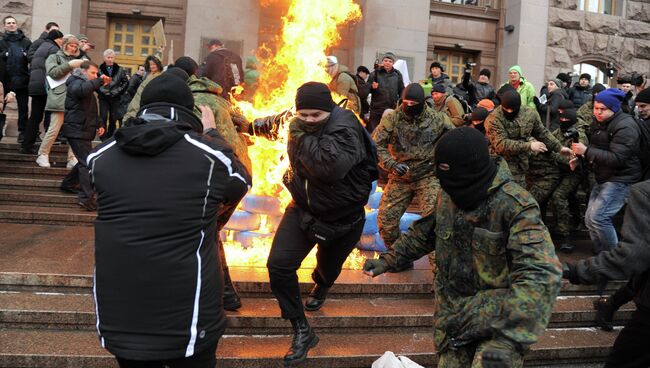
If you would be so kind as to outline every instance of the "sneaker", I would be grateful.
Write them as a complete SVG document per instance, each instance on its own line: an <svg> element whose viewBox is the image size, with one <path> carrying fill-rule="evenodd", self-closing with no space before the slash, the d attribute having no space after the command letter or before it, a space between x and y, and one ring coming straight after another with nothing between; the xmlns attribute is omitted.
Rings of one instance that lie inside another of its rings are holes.
<svg viewBox="0 0 650 368"><path fill-rule="evenodd" d="M46 155L39 155L36 160L36 162L40 167L49 168L51 167L51 165L49 161L49 157Z"/></svg>
<svg viewBox="0 0 650 368"><path fill-rule="evenodd" d="M78 161L76 158L72 158L74 159L68 161L66 167L67 169L71 169L75 167L77 165Z"/></svg>

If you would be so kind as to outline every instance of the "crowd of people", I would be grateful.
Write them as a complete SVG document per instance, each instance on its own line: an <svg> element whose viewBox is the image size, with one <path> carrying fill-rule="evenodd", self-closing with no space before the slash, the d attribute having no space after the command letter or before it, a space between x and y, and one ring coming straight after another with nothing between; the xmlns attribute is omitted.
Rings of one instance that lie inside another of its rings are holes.
<svg viewBox="0 0 650 368"><path fill-rule="evenodd" d="M243 304L231 279L219 233L252 183L247 134L277 139L280 125L287 125L289 167L282 180L292 197L275 234L267 264L272 291L295 334L283 361L287 366L300 364L319 340L304 313L321 309L347 258L361 237L365 219L364 206L375 180L386 180L378 214L379 232L388 250L363 266L368 275L408 270L418 258L428 254L435 277L436 310L434 336L441 367L521 367L526 350L546 328L563 276L573 283L597 283L610 279L631 279L618 293L595 304L603 327L607 327L615 310L634 297L638 309L617 340L606 366L615 368L633 360L648 365L649 353L635 350L646 340L650 315L648 268L650 149L650 93L642 79L619 80L619 89L591 83L591 75L581 74L575 86L565 72L548 79L539 96L518 65L509 68L507 80L498 87L491 85L492 71L483 68L474 81L469 63L460 83L454 86L440 62L432 62L427 80L405 84L393 53L386 53L372 71L361 65L353 74L332 55L319 65L332 77L328 84L308 82L297 89L294 108L250 122L234 110L230 100L233 87L243 86L244 97L253 95L259 75L253 58L243 68L242 58L216 39L207 42L208 56L201 64L186 55L164 67L157 55L149 55L131 76L115 60L115 50L105 49L100 66L86 53L94 47L84 35L64 35L52 21L33 43L17 27L15 18L7 16L0 45L3 87L17 100L20 152L36 156L37 165L50 168L49 154L57 139L68 143L68 174L61 183L61 190L78 194L79 206L98 213L95 228L95 296L98 334L102 345L117 357L120 367L139 367L146 362L173 367L214 367L216 346L225 328L224 310L237 310ZM554 250L573 252L576 232L585 223L595 256L575 264L561 265ZM297 272L303 259L318 245L317 264L311 276L315 284L304 304L301 298ZM400 218L415 198L423 217L405 233L399 231ZM627 202L621 241L612 220ZM37 152L41 122L46 130ZM332 91L345 101L334 101ZM96 137L103 142L93 149Z"/></svg>

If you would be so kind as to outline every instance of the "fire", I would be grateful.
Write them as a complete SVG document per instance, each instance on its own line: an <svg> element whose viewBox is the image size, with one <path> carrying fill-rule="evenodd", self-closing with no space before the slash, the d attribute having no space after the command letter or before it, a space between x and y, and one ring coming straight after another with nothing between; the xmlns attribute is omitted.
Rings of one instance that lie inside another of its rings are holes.
<svg viewBox="0 0 650 368"><path fill-rule="evenodd" d="M252 122L255 118L273 115L293 107L296 89L304 83L310 81L329 82L331 78L323 66L326 56L326 51L341 40L336 27L361 19L361 8L352 0L292 0L283 21L282 31L277 40L277 51L273 54L267 46L263 45L257 53L262 65L258 88L252 102L232 100L236 109ZM279 133L280 139L273 141L252 135L253 146L249 146L249 155L253 164L253 186L250 194L279 198L283 209L291 200L291 196L282 184L282 177L289 165L286 148L288 134L286 125ZM264 216L260 230L255 231L261 235L252 241L252 246L245 248L231 238L225 243L227 260L230 266L265 266L273 237L266 236L271 230ZM360 269L365 259L356 249L348 258L344 267ZM315 248L303 262L302 267L306 268L315 267ZM264 0L262 6L268 5L269 0Z"/></svg>

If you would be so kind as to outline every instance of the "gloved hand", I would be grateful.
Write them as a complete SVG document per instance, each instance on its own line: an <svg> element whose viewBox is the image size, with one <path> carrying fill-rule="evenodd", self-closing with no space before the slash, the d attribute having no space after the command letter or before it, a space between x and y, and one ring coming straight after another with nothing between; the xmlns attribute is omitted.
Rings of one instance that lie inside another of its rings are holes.
<svg viewBox="0 0 650 368"><path fill-rule="evenodd" d="M534 96L533 99L534 104L537 108L538 107L542 104L541 103L538 97L536 96Z"/></svg>
<svg viewBox="0 0 650 368"><path fill-rule="evenodd" d="M579 285L580 281L575 264L567 262L568 263L563 263L563 272L562 277L568 280L572 284Z"/></svg>
<svg viewBox="0 0 650 368"><path fill-rule="evenodd" d="M407 165L403 163L397 163L392 169L392 173L394 173L396 175L401 177L407 173L409 169L408 165Z"/></svg>
<svg viewBox="0 0 650 368"><path fill-rule="evenodd" d="M386 272L388 270L388 266L384 260L380 259L367 259L363 266L363 270L364 274L374 277Z"/></svg>
<svg viewBox="0 0 650 368"><path fill-rule="evenodd" d="M273 128L273 122L275 115L265 117L261 118L256 118L251 126L255 134L259 134L265 136L269 136Z"/></svg>

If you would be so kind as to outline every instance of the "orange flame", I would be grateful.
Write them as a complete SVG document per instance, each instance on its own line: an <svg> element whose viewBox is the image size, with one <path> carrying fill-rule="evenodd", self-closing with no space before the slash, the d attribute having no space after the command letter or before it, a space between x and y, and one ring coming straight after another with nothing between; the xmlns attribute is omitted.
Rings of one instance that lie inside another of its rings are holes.
<svg viewBox="0 0 650 368"><path fill-rule="evenodd" d="M331 79L323 66L326 59L326 51L341 40L336 27L361 19L361 8L352 0L291 0L286 16L282 20L282 31L277 43L277 52L273 55L265 44L258 51L258 57L261 61L262 69L257 90L251 102L233 100L236 109L251 122L256 118L268 116L292 108L297 88L305 82L312 81L328 83ZM250 194L269 196L279 198L283 208L291 202L291 196L282 185L282 177L289 165L286 148L288 134L286 125L279 133L279 139L272 141L256 136L250 137L254 144L249 147L249 155L253 164L253 185ZM230 266L265 266L270 248L271 238L262 234L269 234L269 226L265 217L262 221L262 228L256 231L261 235L259 239L253 239L252 246L245 249L231 239L225 243L227 259ZM360 268L365 258L356 249L348 259L346 265L350 268ZM302 267L312 267L316 265L315 250L303 261ZM262 6L267 5L274 0L264 0Z"/></svg>

